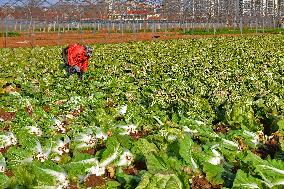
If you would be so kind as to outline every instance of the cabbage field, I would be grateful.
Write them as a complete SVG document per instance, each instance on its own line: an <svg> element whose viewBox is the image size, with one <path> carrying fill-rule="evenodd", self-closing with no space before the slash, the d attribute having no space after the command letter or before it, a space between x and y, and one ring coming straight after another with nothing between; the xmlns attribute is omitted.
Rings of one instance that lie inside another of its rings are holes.
<svg viewBox="0 0 284 189"><path fill-rule="evenodd" d="M262 36L213 38L126 43L122 44L92 45L95 49L89 68L82 81L78 80L75 74L67 79L66 72L62 67L61 47L47 47L0 49L0 188L44 188L64 189L84 188L171 189L211 189L228 188L275 189L284 188L284 43L284 36L280 35Z"/></svg>

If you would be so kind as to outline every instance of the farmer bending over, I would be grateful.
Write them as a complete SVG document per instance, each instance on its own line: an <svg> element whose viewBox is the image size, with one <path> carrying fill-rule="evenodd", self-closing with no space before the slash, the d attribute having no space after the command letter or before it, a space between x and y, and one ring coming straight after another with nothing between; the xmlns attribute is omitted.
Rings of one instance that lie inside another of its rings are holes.
<svg viewBox="0 0 284 189"><path fill-rule="evenodd" d="M81 80L83 76L83 73L87 71L90 57L92 56L93 50L91 47L77 44L73 44L63 49L63 50L62 54L65 65L67 69L68 76L73 75L71 74L77 73L79 79Z"/></svg>

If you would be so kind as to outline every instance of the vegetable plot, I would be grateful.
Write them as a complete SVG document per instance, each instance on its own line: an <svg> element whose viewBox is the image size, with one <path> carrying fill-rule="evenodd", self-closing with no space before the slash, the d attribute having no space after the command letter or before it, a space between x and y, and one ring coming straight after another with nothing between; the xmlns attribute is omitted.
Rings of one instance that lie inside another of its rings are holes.
<svg viewBox="0 0 284 189"><path fill-rule="evenodd" d="M223 38L216 38L103 45L97 45L88 71L83 81L79 81L76 76L67 78L65 71L61 66L61 47L45 47L9 49L0 49L0 121L0 188L133 188L142 189L165 188L169 189L198 188L284 188L284 137L284 36L262 36L261 37Z"/></svg>

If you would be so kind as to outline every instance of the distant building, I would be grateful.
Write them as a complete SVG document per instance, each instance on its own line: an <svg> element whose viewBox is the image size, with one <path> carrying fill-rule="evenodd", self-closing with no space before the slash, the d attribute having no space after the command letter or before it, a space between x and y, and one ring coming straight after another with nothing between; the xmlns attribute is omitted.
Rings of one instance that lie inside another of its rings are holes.
<svg viewBox="0 0 284 189"><path fill-rule="evenodd" d="M153 5L142 2L131 1L121 2L115 2L111 0L108 13L108 18L112 20L153 20L160 19L161 15L159 12L159 8L161 8L157 5Z"/></svg>
<svg viewBox="0 0 284 189"><path fill-rule="evenodd" d="M281 1L279 0L264 0L260 1L248 0L243 0L243 14L249 15L251 16L258 13L261 13L266 16L273 16L277 15L278 6L280 5Z"/></svg>
<svg viewBox="0 0 284 189"><path fill-rule="evenodd" d="M251 20L261 17L265 17L270 19L276 18L281 21L284 14L284 1L276 0L202 0L154 0L150 1L134 0L125 0L121 1L113 0L104 0L90 1L81 1L81 3L72 3L72 1L64 1L58 0L57 3L51 5L37 6L12 5L5 7L0 7L0 17L2 18L6 17L10 19L28 19L49 21L53 22L58 20L63 22L80 20L82 21L105 20L174 20L178 21L180 20L192 22L231 22L239 16L242 15L244 19ZM28 0L23 0L24 2Z"/></svg>

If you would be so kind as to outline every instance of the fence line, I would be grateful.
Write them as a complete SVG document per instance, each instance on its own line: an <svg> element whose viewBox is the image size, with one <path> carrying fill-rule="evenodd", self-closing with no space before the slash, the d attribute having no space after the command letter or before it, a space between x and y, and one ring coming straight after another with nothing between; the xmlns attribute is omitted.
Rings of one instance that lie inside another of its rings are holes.
<svg viewBox="0 0 284 189"><path fill-rule="evenodd" d="M260 22L250 22L243 26L238 23L234 23L228 27L228 23L214 22L204 22L200 23L183 21L185 22L173 21L110 21L106 20L104 21L82 22L49 22L38 20L34 20L31 22L23 20L13 20L1 19L2 46L7 47L11 46L9 41L18 39L17 44L27 43L31 46L40 45L39 41L44 40L55 40L54 45L60 45L68 43L71 41L77 41L83 43L87 41L101 37L105 40L101 42L108 42L107 35L113 36L113 34L119 34L121 38L132 36L131 39L136 40L140 34L151 34L154 40L157 33L161 33L158 35L166 35L170 32L180 33L199 34L198 32L208 32L215 35L219 31L225 29L232 30L236 33L243 34L243 28L248 29L254 33L263 33L266 28L274 27L273 23L268 22L264 20ZM45 36L50 36L50 38ZM127 35L132 34L134 35Z"/></svg>
<svg viewBox="0 0 284 189"><path fill-rule="evenodd" d="M38 32L64 32L82 30L93 30L97 31L100 30L105 29L109 32L119 31L121 30L130 32L131 31L135 33L139 31L150 30L154 27L158 30L180 29L197 28L201 29L226 28L231 28L238 27L239 23L233 23L230 25L224 22L190 22L186 21L182 22L176 21L118 21L103 21L81 22L83 23L73 21L67 22L53 21L55 22L49 22L38 20L33 20L31 24L25 20L11 20L1 19L4 20L4 30L2 26L1 33L7 29L8 31L23 32L27 31ZM261 21L257 22L248 22L242 26L251 28L254 27L267 27L274 28L274 24L270 22Z"/></svg>

